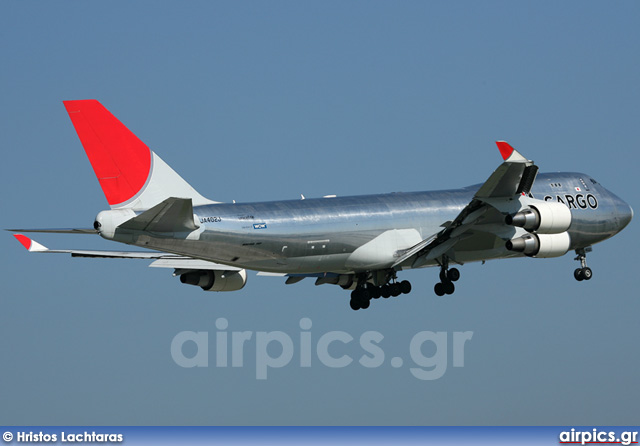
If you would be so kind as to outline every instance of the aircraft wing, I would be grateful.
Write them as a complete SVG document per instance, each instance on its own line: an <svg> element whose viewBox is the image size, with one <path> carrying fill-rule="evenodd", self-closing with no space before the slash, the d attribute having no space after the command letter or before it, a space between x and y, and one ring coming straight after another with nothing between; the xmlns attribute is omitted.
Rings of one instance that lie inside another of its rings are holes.
<svg viewBox="0 0 640 446"><path fill-rule="evenodd" d="M394 268L410 260L413 268L423 265L429 261L440 257L446 254L460 242L473 237L483 239L474 241L479 244L490 245L496 239L495 230L502 226L506 227L503 214L495 207L503 207L499 204L520 195L528 195L535 180L538 168L532 161L528 160L504 141L496 142L504 161L492 174L478 190L471 201L458 215L453 221L447 223L444 229L433 236L424 240L405 251L393 264Z"/></svg>
<svg viewBox="0 0 640 446"><path fill-rule="evenodd" d="M14 234L14 236L29 252L44 253L60 253L69 254L73 257L98 258L140 259L155 260L148 266L153 267L173 268L180 270L204 269L209 270L240 271L240 268L224 265L208 261L170 253L147 251L114 251L92 250L51 250L41 244L22 234Z"/></svg>

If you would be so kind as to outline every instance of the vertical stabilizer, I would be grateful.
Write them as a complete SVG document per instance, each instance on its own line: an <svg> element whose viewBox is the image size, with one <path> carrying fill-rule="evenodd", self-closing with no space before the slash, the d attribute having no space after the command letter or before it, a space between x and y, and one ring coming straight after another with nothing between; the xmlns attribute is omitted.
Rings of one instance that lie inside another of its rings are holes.
<svg viewBox="0 0 640 446"><path fill-rule="evenodd" d="M214 202L203 197L113 115L98 100L77 100L63 102L109 204L112 209L128 208L135 209L148 209L168 198L191 198L195 206Z"/></svg>

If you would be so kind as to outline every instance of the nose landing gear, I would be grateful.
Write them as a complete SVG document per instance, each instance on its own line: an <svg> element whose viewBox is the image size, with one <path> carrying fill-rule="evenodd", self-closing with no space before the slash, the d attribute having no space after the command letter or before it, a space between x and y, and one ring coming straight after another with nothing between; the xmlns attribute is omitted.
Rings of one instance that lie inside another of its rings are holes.
<svg viewBox="0 0 640 446"><path fill-rule="evenodd" d="M593 274L591 268L588 267L586 261L586 253L591 251L590 247L582 248L576 249L577 257L574 259L580 261L581 267L576 269L574 272L574 278L578 281L586 280L590 280Z"/></svg>

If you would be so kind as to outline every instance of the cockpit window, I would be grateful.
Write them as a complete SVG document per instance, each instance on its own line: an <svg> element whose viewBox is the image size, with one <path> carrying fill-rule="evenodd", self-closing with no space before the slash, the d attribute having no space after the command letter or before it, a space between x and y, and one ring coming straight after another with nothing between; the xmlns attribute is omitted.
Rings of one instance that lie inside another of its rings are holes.
<svg viewBox="0 0 640 446"><path fill-rule="evenodd" d="M598 182L592 178L590 178L590 181L594 184L598 184Z"/></svg>

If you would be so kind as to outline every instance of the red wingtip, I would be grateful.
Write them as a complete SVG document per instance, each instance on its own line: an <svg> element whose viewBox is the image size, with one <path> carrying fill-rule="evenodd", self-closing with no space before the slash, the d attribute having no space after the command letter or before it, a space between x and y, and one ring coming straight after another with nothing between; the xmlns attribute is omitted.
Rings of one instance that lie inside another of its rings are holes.
<svg viewBox="0 0 640 446"><path fill-rule="evenodd" d="M496 141L496 144L499 149L502 156L504 160L506 160L510 157L514 150L506 141Z"/></svg>
<svg viewBox="0 0 640 446"><path fill-rule="evenodd" d="M14 237L28 250L30 249L31 245L31 239L21 234L14 234Z"/></svg>

